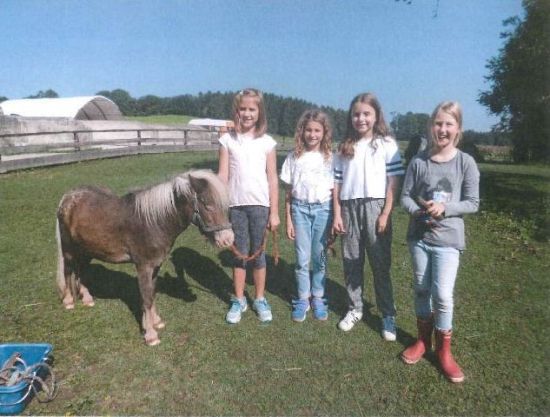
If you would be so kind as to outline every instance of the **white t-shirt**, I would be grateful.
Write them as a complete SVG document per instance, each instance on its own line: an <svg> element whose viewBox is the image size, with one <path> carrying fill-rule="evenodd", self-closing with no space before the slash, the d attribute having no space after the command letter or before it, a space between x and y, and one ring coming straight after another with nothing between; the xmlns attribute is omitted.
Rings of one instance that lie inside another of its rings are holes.
<svg viewBox="0 0 550 417"><path fill-rule="evenodd" d="M404 175L401 158L396 141L390 137L383 138L379 137L375 139L377 146L375 150L371 145L372 139L360 139L354 146L354 157L350 159L338 154L335 158L334 178L336 183L340 183L340 200L345 200L363 198L385 198L386 190L386 176Z"/></svg>
<svg viewBox="0 0 550 417"><path fill-rule="evenodd" d="M227 149L229 156L229 184L230 206L258 205L268 207L270 206L269 191L266 168L267 164L267 155L275 148L276 144L275 140L270 136L265 134L257 138L247 134L235 134L225 133L219 140L220 145Z"/></svg>
<svg viewBox="0 0 550 417"><path fill-rule="evenodd" d="M292 197L311 203L322 203L331 200L331 191L334 185L332 162L333 158L325 159L323 154L316 151L303 153L297 160L293 152L288 154L283 164L280 176L281 180L286 183L291 185L292 189Z"/></svg>

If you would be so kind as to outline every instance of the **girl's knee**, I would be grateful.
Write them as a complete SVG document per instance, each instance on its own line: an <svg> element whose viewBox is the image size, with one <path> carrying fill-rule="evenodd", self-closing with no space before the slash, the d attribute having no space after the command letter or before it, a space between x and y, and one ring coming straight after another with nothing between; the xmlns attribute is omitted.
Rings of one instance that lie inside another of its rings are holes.
<svg viewBox="0 0 550 417"><path fill-rule="evenodd" d="M431 296L429 289L427 289L423 287L415 287L414 289L415 297L418 299L429 299Z"/></svg>
<svg viewBox="0 0 550 417"><path fill-rule="evenodd" d="M454 300L452 296L445 296L438 295L434 296L433 301L434 309L441 312L453 312Z"/></svg>

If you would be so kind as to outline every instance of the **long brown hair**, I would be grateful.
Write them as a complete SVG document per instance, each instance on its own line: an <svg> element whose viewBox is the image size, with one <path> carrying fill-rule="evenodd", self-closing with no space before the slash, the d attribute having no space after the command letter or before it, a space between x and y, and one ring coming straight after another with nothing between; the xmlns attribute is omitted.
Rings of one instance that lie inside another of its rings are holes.
<svg viewBox="0 0 550 417"><path fill-rule="evenodd" d="M365 103L372 107L375 111L376 120L373 129L373 139L371 142L371 146L375 149L377 148L376 139L381 138L385 139L389 134L389 129L386 123L380 103L374 94L368 92L360 94L353 98L350 104L347 119L346 133L345 138L340 145L339 150L340 154L345 157L351 159L354 155L354 145L361 138L353 126L352 118L355 105L359 103Z"/></svg>
<svg viewBox="0 0 550 417"><path fill-rule="evenodd" d="M254 137L258 138L267 132L267 121L264 101L263 94L259 90L252 88L247 88L238 92L233 99L232 110L232 118L235 126L235 130L240 133L240 126L238 112L241 102L244 97L249 97L254 98L259 111L258 112L258 120L255 125Z"/></svg>
<svg viewBox="0 0 550 417"><path fill-rule="evenodd" d="M329 160L332 154L332 127L328 115L320 110L312 109L304 112L299 119L297 125L294 136L295 140L295 147L294 154L296 158L299 158L304 152L306 148L304 137L305 129L310 121L316 122L322 125L323 129L323 136L320 145L320 150L323 155L325 160Z"/></svg>

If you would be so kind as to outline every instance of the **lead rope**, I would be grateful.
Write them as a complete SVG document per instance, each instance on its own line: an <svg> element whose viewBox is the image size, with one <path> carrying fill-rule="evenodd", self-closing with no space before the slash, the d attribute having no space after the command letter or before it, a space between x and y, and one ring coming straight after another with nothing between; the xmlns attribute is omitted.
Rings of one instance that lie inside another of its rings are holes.
<svg viewBox="0 0 550 417"><path fill-rule="evenodd" d="M243 262L247 262L251 261L255 259L266 249L269 230L270 229L266 229L263 239L262 243L258 249L252 254L248 256L241 253L234 244L230 248L235 257ZM274 265L278 265L279 260L280 256L278 242L278 235L277 230L272 230L272 256L274 259Z"/></svg>
<svg viewBox="0 0 550 417"><path fill-rule="evenodd" d="M45 362L38 363L32 366L28 366L18 353L14 353L0 371L0 386L14 386L22 382L28 383L29 387L26 393L17 402L9 404L0 403L0 406L11 406L16 405L26 400L32 390L40 403L52 401L57 395L58 391L58 387L53 369ZM45 369L49 375L48 382L38 376L38 372ZM19 362L25 368L22 370L15 365ZM39 392L44 393L39 395Z"/></svg>
<svg viewBox="0 0 550 417"><path fill-rule="evenodd" d="M334 233L331 233L328 239L327 240L327 252L329 252L333 257L337 257L337 255L334 245L336 241L338 236Z"/></svg>

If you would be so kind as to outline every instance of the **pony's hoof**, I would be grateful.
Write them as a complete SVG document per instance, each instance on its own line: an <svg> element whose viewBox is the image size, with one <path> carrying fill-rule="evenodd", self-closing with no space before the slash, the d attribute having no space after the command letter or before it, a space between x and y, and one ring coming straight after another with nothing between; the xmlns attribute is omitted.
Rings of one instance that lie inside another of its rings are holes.
<svg viewBox="0 0 550 417"><path fill-rule="evenodd" d="M91 307L95 306L95 303L92 299L91 301L83 301L83 305L87 307Z"/></svg>
<svg viewBox="0 0 550 417"><path fill-rule="evenodd" d="M71 310L75 308L75 304L73 303L64 303L64 308L67 310Z"/></svg>
<svg viewBox="0 0 550 417"><path fill-rule="evenodd" d="M156 346L160 344L160 339L158 338L155 339L147 341L149 340L147 340L145 341L148 346Z"/></svg>
<svg viewBox="0 0 550 417"><path fill-rule="evenodd" d="M154 327L156 330L160 330L165 328L166 326L166 324L162 321L159 322L154 324Z"/></svg>

